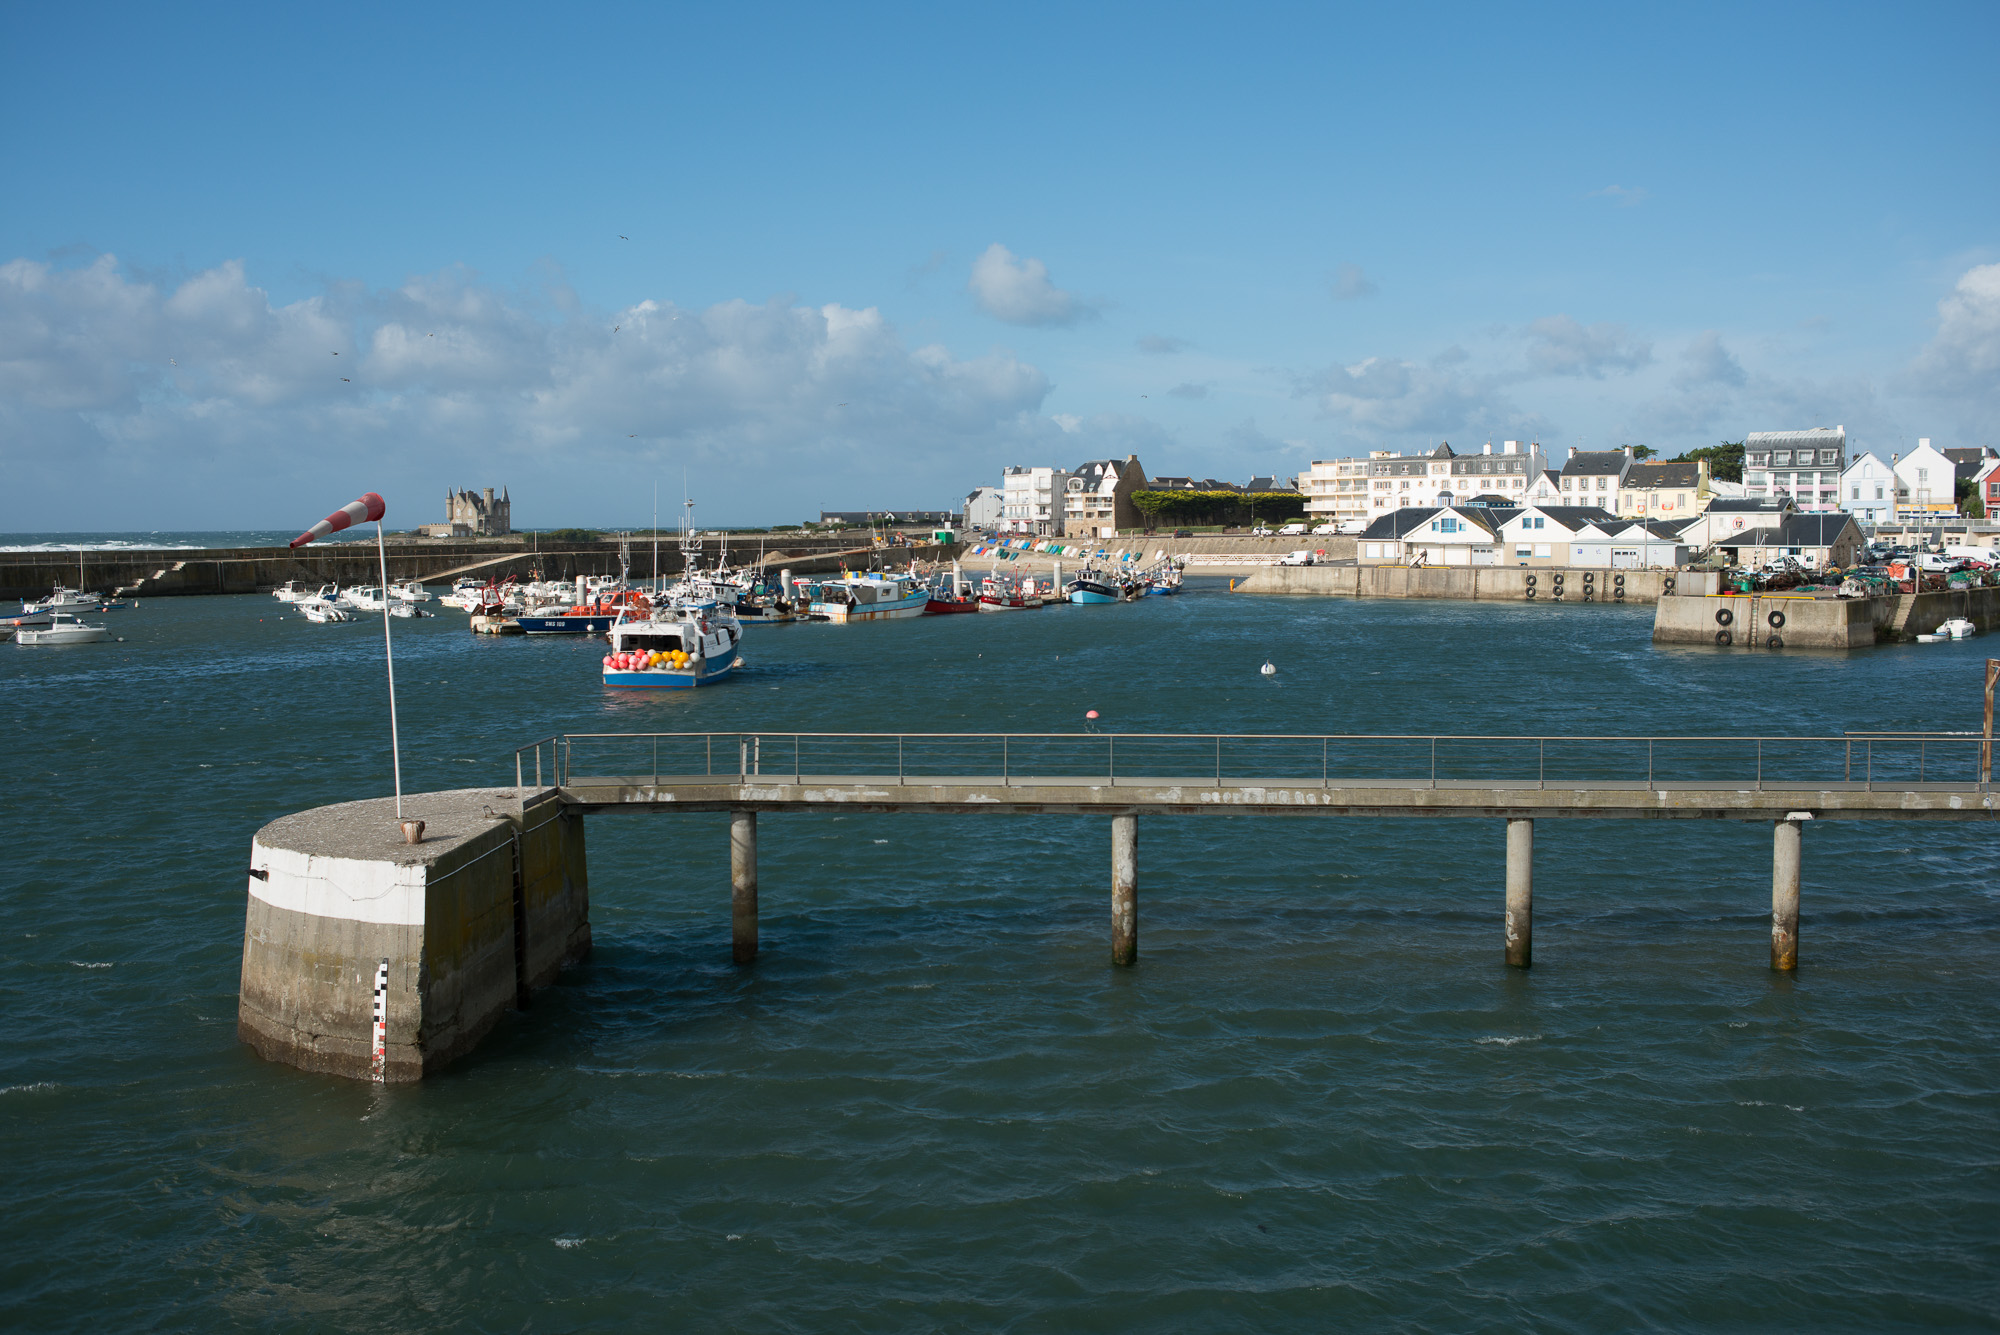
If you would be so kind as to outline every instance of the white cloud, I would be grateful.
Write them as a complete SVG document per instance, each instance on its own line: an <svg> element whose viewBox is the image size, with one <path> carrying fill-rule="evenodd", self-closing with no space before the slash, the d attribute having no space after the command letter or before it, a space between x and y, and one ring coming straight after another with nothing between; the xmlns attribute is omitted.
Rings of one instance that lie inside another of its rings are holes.
<svg viewBox="0 0 2000 1335"><path fill-rule="evenodd" d="M1360 267L1352 264L1342 264L1338 269L1333 286L1333 294L1336 300L1354 300L1377 294L1379 289Z"/></svg>
<svg viewBox="0 0 2000 1335"><path fill-rule="evenodd" d="M1169 396L1187 399L1199 399L1206 398L1209 393L1209 384L1201 382L1184 382L1178 384L1166 391Z"/></svg>
<svg viewBox="0 0 2000 1335"><path fill-rule="evenodd" d="M476 476L512 484L524 522L618 522L626 485L665 466L713 475L718 520L768 521L852 503L914 504L1054 431L1039 411L1050 385L1042 371L1002 350L964 359L937 345L908 348L879 309L728 301L697 311L650 299L604 315L581 310L572 293L509 294L461 270L417 277L390 291L338 283L302 300L278 306L234 262L191 276L170 291L130 277L107 255L80 269L19 260L0 266L0 456L16 485L0 528L161 526L160 505L180 505L182 527L261 522L269 505L323 504L318 488L370 487L411 497L394 522L434 520L430 496ZM80 467L119 484L86 499L60 483ZM122 521L108 500L129 496Z"/></svg>
<svg viewBox="0 0 2000 1335"><path fill-rule="evenodd" d="M1644 187L1627 187L1613 184L1598 190L1590 192L1591 196L1607 198L1620 207L1634 207L1648 197L1649 193Z"/></svg>
<svg viewBox="0 0 2000 1335"><path fill-rule="evenodd" d="M1462 372L1451 362L1423 364L1405 360L1371 357L1348 367L1332 367L1309 383L1325 414L1377 432L1435 432L1455 430L1481 408L1488 398L1491 386Z"/></svg>
<svg viewBox="0 0 2000 1335"><path fill-rule="evenodd" d="M1586 326L1565 314L1540 318L1528 326L1526 356L1530 369L1541 374L1601 378L1609 371L1630 372L1651 362L1651 342L1630 337L1623 324L1601 323Z"/></svg>
<svg viewBox="0 0 2000 1335"><path fill-rule="evenodd" d="M1938 303L1939 323L1936 334L1917 357L1911 369L1916 385L1932 392L1954 396L1977 396L1992 402L2000 399L2000 263L1974 267L1961 276L1951 293Z"/></svg>
<svg viewBox="0 0 2000 1335"><path fill-rule="evenodd" d="M973 262L968 287L981 307L1000 321L1027 326L1070 326L1096 312L1072 294L1052 285L1047 267L1040 259L1016 257L1005 245L995 242Z"/></svg>
<svg viewBox="0 0 2000 1335"><path fill-rule="evenodd" d="M1138 350L1149 355L1172 355L1185 351L1190 346L1186 340L1174 337L1149 335L1137 339Z"/></svg>
<svg viewBox="0 0 2000 1335"><path fill-rule="evenodd" d="M1712 385L1743 386L1746 382L1746 374L1738 358L1724 346L1717 331L1709 330L1697 336L1683 352L1681 368L1674 377L1675 384L1684 388Z"/></svg>

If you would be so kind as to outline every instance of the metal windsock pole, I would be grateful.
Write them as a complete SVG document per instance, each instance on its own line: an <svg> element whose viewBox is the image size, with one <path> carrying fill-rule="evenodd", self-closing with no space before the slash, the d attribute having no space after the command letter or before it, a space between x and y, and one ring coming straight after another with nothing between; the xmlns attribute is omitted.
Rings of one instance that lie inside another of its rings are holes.
<svg viewBox="0 0 2000 1335"><path fill-rule="evenodd" d="M392 742L392 760L395 788L396 818L401 822L403 815L400 770L400 752L393 675L393 653L390 629L390 594L386 571L386 550L381 521L386 511L386 503L378 493L370 492L315 524L288 545L294 549L349 527L357 521L372 521L377 525L378 557L382 577L380 591L383 617Z"/></svg>

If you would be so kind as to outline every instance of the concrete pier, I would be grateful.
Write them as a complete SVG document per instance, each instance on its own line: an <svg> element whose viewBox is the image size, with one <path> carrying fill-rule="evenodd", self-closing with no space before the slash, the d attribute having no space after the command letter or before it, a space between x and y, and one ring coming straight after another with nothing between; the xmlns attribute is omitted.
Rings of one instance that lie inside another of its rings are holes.
<svg viewBox="0 0 2000 1335"><path fill-rule="evenodd" d="M1137 933L1136 816L1127 814L1112 817L1112 960L1115 965L1133 965L1137 958Z"/></svg>
<svg viewBox="0 0 2000 1335"><path fill-rule="evenodd" d="M1508 819L1506 824L1505 951L1506 965L1525 969L1532 965L1532 894L1534 821L1530 819Z"/></svg>
<svg viewBox="0 0 2000 1335"><path fill-rule="evenodd" d="M267 1059L354 1078L370 1078L375 978L380 961L388 960L385 1050L380 1079L415 1081L468 1052L502 1015L590 951L583 819L551 792L524 801L513 789L471 789L406 797L405 813L427 822L424 843L405 844L389 798L319 808L271 822L252 842L239 1003L239 1036Z"/></svg>
<svg viewBox="0 0 2000 1335"><path fill-rule="evenodd" d="M749 964L755 960L759 947L757 863L757 819L755 811L739 809L732 812L730 833L732 957L736 964Z"/></svg>
<svg viewBox="0 0 2000 1335"><path fill-rule="evenodd" d="M1789 818L1775 823L1772 903L1771 968L1780 971L1796 971L1801 854L1801 820Z"/></svg>

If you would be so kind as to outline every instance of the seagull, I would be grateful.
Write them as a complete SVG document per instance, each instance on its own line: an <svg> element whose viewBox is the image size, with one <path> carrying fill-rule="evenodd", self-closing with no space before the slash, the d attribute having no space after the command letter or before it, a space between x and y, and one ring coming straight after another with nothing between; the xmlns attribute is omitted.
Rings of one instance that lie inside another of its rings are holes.
<svg viewBox="0 0 2000 1335"><path fill-rule="evenodd" d="M177 360L170 358L170 366L177 366Z"/></svg>
<svg viewBox="0 0 2000 1335"><path fill-rule="evenodd" d="M351 383L350 379L346 377L342 377L342 383Z"/></svg>
<svg viewBox="0 0 2000 1335"><path fill-rule="evenodd" d="M622 325L614 325L614 332L618 332L622 327Z"/></svg>
<svg viewBox="0 0 2000 1335"><path fill-rule="evenodd" d="M618 239L625 240L629 240L629 237L621 234Z"/></svg>
<svg viewBox="0 0 2000 1335"><path fill-rule="evenodd" d="M335 351L330 354L336 356L340 355L338 351Z"/></svg>

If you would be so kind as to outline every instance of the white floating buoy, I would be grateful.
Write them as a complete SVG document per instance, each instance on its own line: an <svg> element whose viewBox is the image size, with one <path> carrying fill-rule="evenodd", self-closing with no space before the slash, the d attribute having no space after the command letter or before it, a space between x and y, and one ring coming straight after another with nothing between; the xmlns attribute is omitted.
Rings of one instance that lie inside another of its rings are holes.
<svg viewBox="0 0 2000 1335"><path fill-rule="evenodd" d="M1276 669L1272 663L1268 661L1260 668L1261 674L1266 676L1275 675Z"/></svg>

